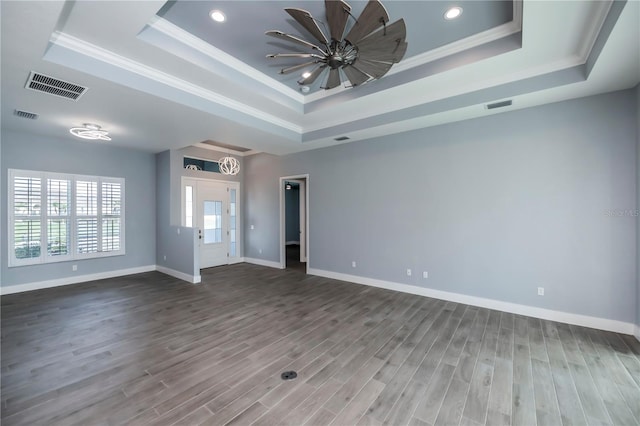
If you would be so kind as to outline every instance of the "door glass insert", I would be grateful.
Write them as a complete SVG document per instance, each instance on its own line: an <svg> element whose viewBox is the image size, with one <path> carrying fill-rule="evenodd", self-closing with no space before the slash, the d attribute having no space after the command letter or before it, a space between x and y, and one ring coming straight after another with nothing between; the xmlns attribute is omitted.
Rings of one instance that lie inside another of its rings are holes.
<svg viewBox="0 0 640 426"><path fill-rule="evenodd" d="M237 219L236 206L236 189L230 189L230 223L229 228L230 232L229 255L231 257L236 257L236 223Z"/></svg>
<svg viewBox="0 0 640 426"><path fill-rule="evenodd" d="M185 227L193 227L193 186L185 186Z"/></svg>
<svg viewBox="0 0 640 426"><path fill-rule="evenodd" d="M204 201L204 244L222 243L222 201Z"/></svg>

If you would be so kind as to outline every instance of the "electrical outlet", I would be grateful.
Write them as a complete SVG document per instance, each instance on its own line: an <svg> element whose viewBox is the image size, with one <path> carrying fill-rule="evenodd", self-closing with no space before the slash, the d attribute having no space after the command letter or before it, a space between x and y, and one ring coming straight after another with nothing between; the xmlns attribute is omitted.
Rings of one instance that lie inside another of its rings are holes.
<svg viewBox="0 0 640 426"><path fill-rule="evenodd" d="M167 259L167 257L165 254L163 257L164 261L168 260Z"/></svg>
<svg viewBox="0 0 640 426"><path fill-rule="evenodd" d="M356 261L352 261L352 265L351 263L352 268L356 268Z"/></svg>
<svg viewBox="0 0 640 426"><path fill-rule="evenodd" d="M424 279L428 279L428 271L423 271L423 277Z"/></svg>
<svg viewBox="0 0 640 426"><path fill-rule="evenodd" d="M73 264L75 265L72 265L72 271L77 271L77 265Z"/></svg>
<svg viewBox="0 0 640 426"><path fill-rule="evenodd" d="M538 295L540 296L544 296L544 287L538 287L537 292Z"/></svg>
<svg viewBox="0 0 640 426"><path fill-rule="evenodd" d="M180 228L177 228L177 234L180 235Z"/></svg>
<svg viewBox="0 0 640 426"><path fill-rule="evenodd" d="M253 230L255 229L254 225L250 225L250 229Z"/></svg>
<svg viewBox="0 0 640 426"><path fill-rule="evenodd" d="M262 254L262 249L257 250L259 251L259 254Z"/></svg>
<svg viewBox="0 0 640 426"><path fill-rule="evenodd" d="M412 274L412 273L411 269L407 269L406 272L407 276L411 276Z"/></svg>

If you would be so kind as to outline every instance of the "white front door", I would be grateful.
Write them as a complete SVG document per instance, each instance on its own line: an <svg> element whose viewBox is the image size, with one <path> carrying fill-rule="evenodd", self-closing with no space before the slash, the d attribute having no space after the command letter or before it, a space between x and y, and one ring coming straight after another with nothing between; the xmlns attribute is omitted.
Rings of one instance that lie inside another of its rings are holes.
<svg viewBox="0 0 640 426"><path fill-rule="evenodd" d="M197 201L198 205L196 209L197 218L195 226L199 229L200 259L200 267L205 268L228 264L228 248L229 208L228 203L229 197L227 185L222 183L199 181L197 183Z"/></svg>

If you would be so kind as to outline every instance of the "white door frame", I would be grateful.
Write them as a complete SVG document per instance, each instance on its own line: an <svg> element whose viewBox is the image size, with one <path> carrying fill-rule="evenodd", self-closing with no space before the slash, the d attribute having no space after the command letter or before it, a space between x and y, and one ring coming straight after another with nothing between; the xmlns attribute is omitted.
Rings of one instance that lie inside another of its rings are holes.
<svg viewBox="0 0 640 426"><path fill-rule="evenodd" d="M240 182L196 177L181 176L181 213L180 226L185 226L185 205L186 198L185 189L185 185L191 181L200 181L223 184L227 185L231 188L236 189L236 258L229 258L228 264L243 263L242 251L243 247L242 238L242 224L243 218L241 212L241 186ZM197 191L194 190L193 199L194 206L198 203L197 196ZM197 256L199 256L199 245L198 250Z"/></svg>
<svg viewBox="0 0 640 426"><path fill-rule="evenodd" d="M306 182L305 213L305 238L306 264L306 273L308 273L310 261L309 240L309 211L310 185L309 174L304 174L300 175L286 176L279 178L280 231L280 269L286 269L286 231L285 208L285 181L290 180L297 180L304 179Z"/></svg>

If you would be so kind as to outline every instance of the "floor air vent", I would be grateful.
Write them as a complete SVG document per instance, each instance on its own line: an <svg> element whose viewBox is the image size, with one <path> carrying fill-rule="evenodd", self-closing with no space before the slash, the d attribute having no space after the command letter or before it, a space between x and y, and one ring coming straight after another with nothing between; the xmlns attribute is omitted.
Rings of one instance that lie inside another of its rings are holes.
<svg viewBox="0 0 640 426"><path fill-rule="evenodd" d="M37 119L39 116L38 114L21 110L16 110L18 109L14 110L14 115L15 115L19 117L33 120Z"/></svg>
<svg viewBox="0 0 640 426"><path fill-rule="evenodd" d="M25 88L38 91L73 100L78 100L83 93L88 89L82 86L37 73L32 71L26 84Z"/></svg>

